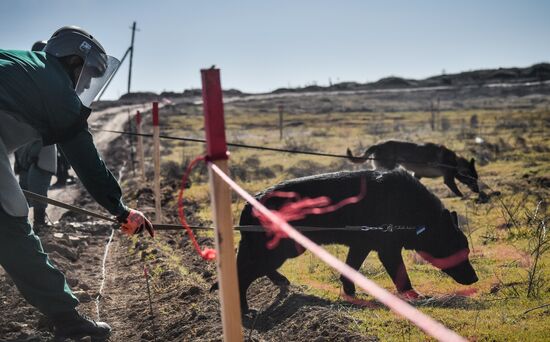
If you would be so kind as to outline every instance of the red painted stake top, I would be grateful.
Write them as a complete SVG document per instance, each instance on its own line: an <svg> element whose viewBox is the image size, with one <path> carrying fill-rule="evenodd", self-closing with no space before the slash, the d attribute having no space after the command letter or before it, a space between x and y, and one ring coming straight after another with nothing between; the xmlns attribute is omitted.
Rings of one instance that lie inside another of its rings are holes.
<svg viewBox="0 0 550 342"><path fill-rule="evenodd" d="M137 111L136 116L136 121L137 125L140 125L141 123L141 116L140 111Z"/></svg>
<svg viewBox="0 0 550 342"><path fill-rule="evenodd" d="M222 94L219 69L201 69L202 83L202 87L203 105L205 121L205 128L207 147L207 151L208 159L212 161L219 160L228 159L228 155L225 135L224 114Z"/></svg>
<svg viewBox="0 0 550 342"><path fill-rule="evenodd" d="M159 124L159 115L158 102L154 101L156 102L153 102L152 114L153 118L153 126L158 126Z"/></svg>

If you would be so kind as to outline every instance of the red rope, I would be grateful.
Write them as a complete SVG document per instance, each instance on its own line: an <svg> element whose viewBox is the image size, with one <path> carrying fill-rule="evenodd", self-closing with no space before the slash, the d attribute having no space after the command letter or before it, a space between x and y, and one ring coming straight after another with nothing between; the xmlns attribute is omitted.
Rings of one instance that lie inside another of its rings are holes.
<svg viewBox="0 0 550 342"><path fill-rule="evenodd" d="M182 177L182 182L178 198L178 213L180 221L182 225L186 230L193 244L195 249L200 256L205 260L214 260L216 257L216 251L211 248L206 248L202 251L193 233L186 220L184 213L183 195L185 186L192 170L195 166L198 163L205 160L207 156L197 156L188 166L185 173Z"/></svg>
<svg viewBox="0 0 550 342"><path fill-rule="evenodd" d="M324 196L313 198L307 198L301 199L300 193L292 192L273 191L262 199L262 203L273 197L282 198L287 198L289 201L276 210L270 210L276 215L287 222L290 222L302 219L311 214L317 215L335 211L347 205L356 203L360 201L365 197L366 191L366 180L362 177L361 182L360 194L342 200L335 204L331 205L331 198ZM267 244L267 248L272 249L276 247L282 238L287 238L288 236L280 227L255 208L253 208L252 213L260 221L261 225L265 227L269 236L273 237Z"/></svg>

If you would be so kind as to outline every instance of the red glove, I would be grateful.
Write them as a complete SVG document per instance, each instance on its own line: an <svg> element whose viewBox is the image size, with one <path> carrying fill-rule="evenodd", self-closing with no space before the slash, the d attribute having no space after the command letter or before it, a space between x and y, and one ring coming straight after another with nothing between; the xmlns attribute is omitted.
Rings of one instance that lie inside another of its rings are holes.
<svg viewBox="0 0 550 342"><path fill-rule="evenodd" d="M130 208L128 214L125 218L121 217L117 218L121 224L121 228L122 232L128 235L132 235L141 233L145 228L153 238L154 236L154 232L152 223L148 220L142 212Z"/></svg>

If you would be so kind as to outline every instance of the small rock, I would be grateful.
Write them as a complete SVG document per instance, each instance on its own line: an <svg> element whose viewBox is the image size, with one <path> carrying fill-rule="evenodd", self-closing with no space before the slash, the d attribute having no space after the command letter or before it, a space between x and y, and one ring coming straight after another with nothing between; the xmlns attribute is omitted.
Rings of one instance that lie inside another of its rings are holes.
<svg viewBox="0 0 550 342"><path fill-rule="evenodd" d="M76 236L68 236L70 244L75 247L81 244L83 241L80 237Z"/></svg>
<svg viewBox="0 0 550 342"><path fill-rule="evenodd" d="M92 301L92 296L88 293L84 291L76 291L72 293L78 298L81 303L87 303L91 301Z"/></svg>
<svg viewBox="0 0 550 342"><path fill-rule="evenodd" d="M12 320L15 322L20 322L25 320L25 314L22 312L17 312L10 315Z"/></svg>
<svg viewBox="0 0 550 342"><path fill-rule="evenodd" d="M77 261L79 257L77 252L67 247L57 244L50 243L46 243L45 245L44 243L44 248L48 253L51 252L56 252L58 253L67 259L73 261Z"/></svg>
<svg viewBox="0 0 550 342"><path fill-rule="evenodd" d="M152 340L154 336L148 331L147 330L142 333L141 338L147 340Z"/></svg>
<svg viewBox="0 0 550 342"><path fill-rule="evenodd" d="M184 299L192 296L196 296L200 294L201 293L201 289L199 287L195 286L191 286L189 289L181 293L179 296L180 299Z"/></svg>
<svg viewBox="0 0 550 342"><path fill-rule="evenodd" d="M76 287L78 285L79 281L78 279L74 278L66 278L67 283L72 287Z"/></svg>
<svg viewBox="0 0 550 342"><path fill-rule="evenodd" d="M160 278L163 280L167 280L165 279L170 278L174 276L175 276L175 272L171 271L172 270L168 270L164 272L160 275Z"/></svg>
<svg viewBox="0 0 550 342"><path fill-rule="evenodd" d="M22 331L26 326L27 328L27 324L25 324L15 321L13 321L9 323L9 329L13 332L18 332Z"/></svg>
<svg viewBox="0 0 550 342"><path fill-rule="evenodd" d="M17 337L17 341L27 341L29 337L29 334L26 332L21 332Z"/></svg>
<svg viewBox="0 0 550 342"><path fill-rule="evenodd" d="M91 290L90 289L90 288L87 284L80 282L78 286L79 286L79 288L85 291Z"/></svg>
<svg viewBox="0 0 550 342"><path fill-rule="evenodd" d="M91 234L94 236L104 235L108 235L109 231L110 231L110 227L108 226L98 226L94 229L96 230L91 231Z"/></svg>

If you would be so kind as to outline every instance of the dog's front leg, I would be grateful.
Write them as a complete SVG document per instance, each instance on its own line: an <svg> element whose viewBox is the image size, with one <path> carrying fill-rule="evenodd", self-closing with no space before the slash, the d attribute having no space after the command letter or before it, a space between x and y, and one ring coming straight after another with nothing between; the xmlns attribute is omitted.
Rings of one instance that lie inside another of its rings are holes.
<svg viewBox="0 0 550 342"><path fill-rule="evenodd" d="M379 258L387 272L390 276L399 293L405 293L413 289L403 261L401 253L401 248L397 249L388 249L382 250L378 252Z"/></svg>
<svg viewBox="0 0 550 342"><path fill-rule="evenodd" d="M463 195L458 188L455 182L454 177L452 174L445 174L444 178L444 182L453 193L460 197L463 197Z"/></svg>
<svg viewBox="0 0 550 342"><path fill-rule="evenodd" d="M362 246L357 246L351 245L346 260L346 264L358 271L370 251ZM343 285L344 293L349 296L355 296L356 289L354 283L349 280L343 276L340 276L340 279Z"/></svg>

